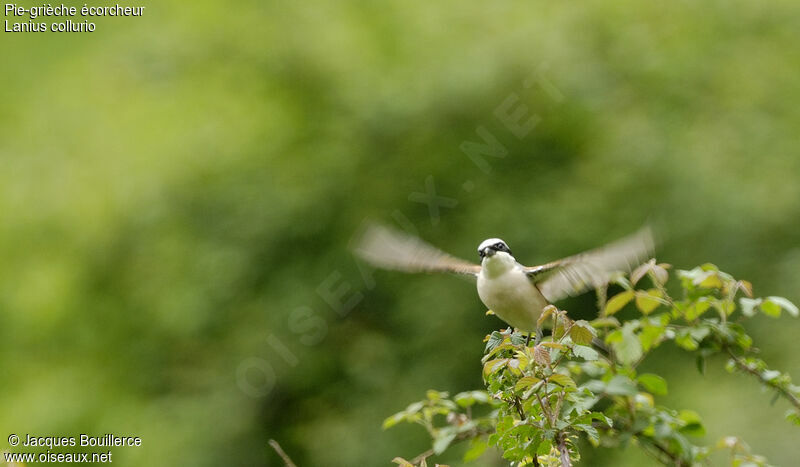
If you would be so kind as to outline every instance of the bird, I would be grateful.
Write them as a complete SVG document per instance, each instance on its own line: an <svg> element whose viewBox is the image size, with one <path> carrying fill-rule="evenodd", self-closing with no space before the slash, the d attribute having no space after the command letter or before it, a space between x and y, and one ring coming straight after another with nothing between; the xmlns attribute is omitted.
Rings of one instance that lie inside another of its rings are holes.
<svg viewBox="0 0 800 467"><path fill-rule="evenodd" d="M354 244L353 252L363 260L378 268L413 273L453 273L475 278L479 298L487 308L507 324L528 335L528 343L532 333L536 333L537 341L541 338L541 330L537 322L544 309L552 303L608 284L616 272L628 272L649 258L655 248L653 233L649 226L616 241L594 249L536 266L524 266L515 259L507 243L499 238L490 238L481 242L477 248L480 264L475 264L451 255L408 233L377 223L368 223Z"/></svg>

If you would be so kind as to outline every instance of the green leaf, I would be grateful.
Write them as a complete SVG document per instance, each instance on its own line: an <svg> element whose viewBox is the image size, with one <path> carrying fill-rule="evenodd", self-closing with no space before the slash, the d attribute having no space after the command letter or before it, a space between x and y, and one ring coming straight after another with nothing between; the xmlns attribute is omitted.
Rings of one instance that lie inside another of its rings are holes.
<svg viewBox="0 0 800 467"><path fill-rule="evenodd" d="M597 429L591 425L587 424L576 424L574 427L586 433L589 440L591 444L595 447L599 446L599 435Z"/></svg>
<svg viewBox="0 0 800 467"><path fill-rule="evenodd" d="M604 413L600 412L593 412L589 414L591 419L593 420L600 421L606 424L609 428L613 427L613 421L607 416Z"/></svg>
<svg viewBox="0 0 800 467"><path fill-rule="evenodd" d="M736 341L739 346L744 350L748 350L752 347L753 341L749 335L743 333L736 336Z"/></svg>
<svg viewBox="0 0 800 467"><path fill-rule="evenodd" d="M634 363L643 355L643 351L641 343L631 328L626 325L619 333L617 337L615 333L609 335L610 342L615 353L618 359L622 364L627 365ZM616 338L612 339L613 334Z"/></svg>
<svg viewBox="0 0 800 467"><path fill-rule="evenodd" d="M572 379L572 378L566 375L558 373L555 373L549 377L549 381L559 385L566 388L567 387L576 388L576 383Z"/></svg>
<svg viewBox="0 0 800 467"><path fill-rule="evenodd" d="M765 315L776 318L780 316L781 310L781 306L770 299L766 299L760 304L760 308Z"/></svg>
<svg viewBox="0 0 800 467"><path fill-rule="evenodd" d="M659 289L650 289L646 291L637 291L635 303L637 308L644 314L646 315L650 313L660 305L663 294Z"/></svg>
<svg viewBox="0 0 800 467"><path fill-rule="evenodd" d="M487 361L504 350L511 350L516 348L511 342L505 342L498 345L490 351L484 355L483 360Z"/></svg>
<svg viewBox="0 0 800 467"><path fill-rule="evenodd" d="M678 346L690 351L697 350L698 346L698 342L694 339L688 329L684 329L679 332L675 339L675 342Z"/></svg>
<svg viewBox="0 0 800 467"><path fill-rule="evenodd" d="M427 390L426 395L427 399L431 401L438 401L446 398L450 395L446 392L442 392L434 390Z"/></svg>
<svg viewBox="0 0 800 467"><path fill-rule="evenodd" d="M503 334L498 331L493 331L489 337L485 348L484 353L488 353L503 342L504 338Z"/></svg>
<svg viewBox="0 0 800 467"><path fill-rule="evenodd" d="M648 351L656 345L660 339L665 333L666 327L658 326L644 326L639 336L640 342L644 351Z"/></svg>
<svg viewBox="0 0 800 467"><path fill-rule="evenodd" d="M667 383L665 379L660 376L653 374L641 374L637 379L640 384L648 391L656 395L667 395Z"/></svg>
<svg viewBox="0 0 800 467"><path fill-rule="evenodd" d="M631 379L623 375L615 375L606 385L605 390L606 394L622 396L631 396L636 395L637 391L636 386Z"/></svg>
<svg viewBox="0 0 800 467"><path fill-rule="evenodd" d="M470 442L469 449L465 453L463 457L463 462L470 462L479 458L485 452L489 445L484 439L480 438L473 438Z"/></svg>
<svg viewBox="0 0 800 467"><path fill-rule="evenodd" d="M616 318L612 317L599 317L591 322L592 327L597 328L601 328L620 327L620 322Z"/></svg>
<svg viewBox="0 0 800 467"><path fill-rule="evenodd" d="M529 354L526 349L525 351L519 351L515 352L515 357L519 364L519 368L524 371L529 365L530 361Z"/></svg>
<svg viewBox="0 0 800 467"><path fill-rule="evenodd" d="M726 299L724 300L715 301L714 306L723 313L727 316L729 316L734 312L736 308L734 301Z"/></svg>
<svg viewBox="0 0 800 467"><path fill-rule="evenodd" d="M677 418L682 421L684 425L680 428L680 432L692 436L705 436L705 430L700 417L696 412L689 410L681 410Z"/></svg>
<svg viewBox="0 0 800 467"><path fill-rule="evenodd" d="M425 406L424 402L420 401L416 402L414 402L408 405L404 412L408 414L417 412Z"/></svg>
<svg viewBox="0 0 800 467"><path fill-rule="evenodd" d="M800 310L797 306L787 299L783 297L775 296L767 297L767 300L778 305L783 309L787 311L791 316L796 317L800 316Z"/></svg>
<svg viewBox="0 0 800 467"><path fill-rule="evenodd" d="M707 336L709 335L711 331L709 327L705 326L701 326L693 328L689 331L692 337L699 342L703 340Z"/></svg>
<svg viewBox="0 0 800 467"><path fill-rule="evenodd" d="M400 412L386 418L383 422L382 427L384 429L392 428L391 427L404 420L406 416L406 412Z"/></svg>
<svg viewBox="0 0 800 467"><path fill-rule="evenodd" d="M723 283L716 271L707 271L706 273L701 275L695 280L695 284L703 288L723 288Z"/></svg>
<svg viewBox="0 0 800 467"><path fill-rule="evenodd" d="M525 376L518 381L515 386L515 391L521 391L541 381L540 379L532 376Z"/></svg>
<svg viewBox="0 0 800 467"><path fill-rule="evenodd" d="M686 309L685 314L685 319L689 321L693 321L702 315L706 311L710 308L711 304L709 301L702 299L701 300L690 304Z"/></svg>
<svg viewBox="0 0 800 467"><path fill-rule="evenodd" d="M527 333L513 332L510 339L513 345L522 345L526 343L527 339Z"/></svg>
<svg viewBox="0 0 800 467"><path fill-rule="evenodd" d="M522 396L523 399L526 400L528 399L543 386L545 382L541 381L528 388Z"/></svg>
<svg viewBox="0 0 800 467"><path fill-rule="evenodd" d="M592 326L585 320L579 320L574 322L573 326L570 329L570 337L574 343L583 345L590 344L592 340L596 335L596 332Z"/></svg>
<svg viewBox="0 0 800 467"><path fill-rule="evenodd" d="M393 463L397 464L401 467L415 467L410 462L403 458L399 457L395 457L392 461Z"/></svg>
<svg viewBox="0 0 800 467"><path fill-rule="evenodd" d="M552 449L552 441L549 439L545 439L538 445L536 454L539 456L549 455Z"/></svg>
<svg viewBox="0 0 800 467"><path fill-rule="evenodd" d="M445 451L450 444L455 438L457 434L456 432L446 432L434 440L433 446L433 450L435 454L440 454Z"/></svg>
<svg viewBox="0 0 800 467"><path fill-rule="evenodd" d="M698 370L699 373L704 375L705 373L706 364L706 360L703 356L699 355L698 355L696 359L696 366Z"/></svg>
<svg viewBox="0 0 800 467"><path fill-rule="evenodd" d="M469 407L477 403L486 403L490 400L488 394L484 391L466 391L455 395L454 400L459 406L464 407Z"/></svg>
<svg viewBox="0 0 800 467"><path fill-rule="evenodd" d="M800 413L797 412L793 409L789 409L785 414L786 419L792 423L796 425L800 426Z"/></svg>
<svg viewBox="0 0 800 467"><path fill-rule="evenodd" d="M626 290L616 295L607 301L604 313L605 316L611 316L619 311L634 298L635 294L634 290Z"/></svg>
<svg viewBox="0 0 800 467"><path fill-rule="evenodd" d="M548 317L552 316L554 312L557 312L557 308L553 305L549 305L543 308L542 312L537 320L537 325L540 329L543 323Z"/></svg>
<svg viewBox="0 0 800 467"><path fill-rule="evenodd" d="M705 273L698 267L696 267L691 270L677 270L677 273L680 278L689 280L690 283L694 283L694 282L700 275Z"/></svg>
<svg viewBox="0 0 800 467"><path fill-rule="evenodd" d="M483 369L483 373L484 377L486 377L498 371L508 363L509 359L507 357L502 359L496 359L486 362Z"/></svg>
<svg viewBox="0 0 800 467"><path fill-rule="evenodd" d="M573 354L577 357L582 358L587 361L593 361L599 359L599 353L592 348L587 346L580 345L576 345L572 348Z"/></svg>

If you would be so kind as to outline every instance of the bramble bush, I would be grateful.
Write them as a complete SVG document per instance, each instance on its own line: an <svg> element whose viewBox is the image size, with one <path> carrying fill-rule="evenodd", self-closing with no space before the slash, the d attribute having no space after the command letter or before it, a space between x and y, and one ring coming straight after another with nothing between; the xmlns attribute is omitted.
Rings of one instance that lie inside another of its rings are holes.
<svg viewBox="0 0 800 467"><path fill-rule="evenodd" d="M726 370L746 374L793 406L785 415L788 422L800 426L800 387L793 385L789 375L771 368L760 358L743 324L759 313L778 318L783 311L797 318L799 308L783 297L752 298L752 285L723 272L711 263L688 270L677 270L680 299L668 295L669 265L648 261L626 277L619 275L612 281L624 290L606 300L607 288L597 290L600 316L592 321L574 321L554 306L547 307L539 319L540 326L549 326L552 332L538 342L525 343L527 336L510 330L496 331L487 337L483 366L484 390L466 391L451 397L443 392L429 390L425 399L384 420L384 429L405 421L425 426L432 439L432 448L409 460L397 456L393 461L403 467L426 466L430 457L443 452L456 442L469 442L464 461L478 459L490 446L499 449L512 466L569 466L580 459L578 440L584 436L593 447L636 445L664 465L692 466L706 463L714 450L728 450L732 467L767 466L766 458L751 453L746 443L734 436L723 438L715 446L698 446L691 439L704 434L703 422L695 411L672 409L658 404L655 397L667 394L667 380L656 373L638 373L637 369L656 347L669 342L694 355L701 374L709 357L720 353L728 358ZM638 311L636 319L620 322L615 315L631 303Z"/></svg>

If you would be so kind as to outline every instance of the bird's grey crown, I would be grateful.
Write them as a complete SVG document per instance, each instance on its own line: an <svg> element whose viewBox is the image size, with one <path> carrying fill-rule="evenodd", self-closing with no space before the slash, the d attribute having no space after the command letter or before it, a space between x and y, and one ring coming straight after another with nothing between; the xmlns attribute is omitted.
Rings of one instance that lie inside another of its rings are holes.
<svg viewBox="0 0 800 467"><path fill-rule="evenodd" d="M487 248L495 251L502 251L511 254L511 252L507 245L502 239L498 238L490 238L485 240L479 245L478 249L478 253L481 258L485 256L485 252Z"/></svg>

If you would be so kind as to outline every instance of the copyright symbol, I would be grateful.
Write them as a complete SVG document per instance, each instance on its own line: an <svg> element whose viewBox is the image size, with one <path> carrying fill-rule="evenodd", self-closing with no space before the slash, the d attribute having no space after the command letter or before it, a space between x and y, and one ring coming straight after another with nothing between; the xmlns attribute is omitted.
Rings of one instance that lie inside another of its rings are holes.
<svg viewBox="0 0 800 467"><path fill-rule="evenodd" d="M19 444L20 440L19 436L15 434L11 434L10 436L9 434L8 440L9 444L13 447L17 446Z"/></svg>

